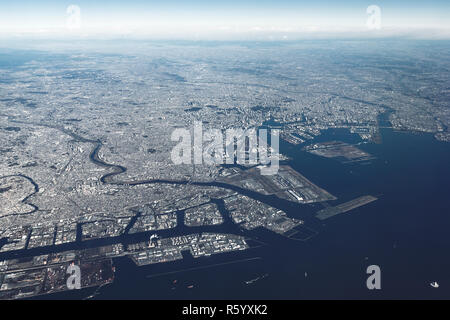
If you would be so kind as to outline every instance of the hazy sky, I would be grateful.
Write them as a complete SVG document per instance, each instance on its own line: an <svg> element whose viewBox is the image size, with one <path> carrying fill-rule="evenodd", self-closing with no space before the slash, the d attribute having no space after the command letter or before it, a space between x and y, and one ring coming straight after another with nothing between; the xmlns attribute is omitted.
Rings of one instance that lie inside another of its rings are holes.
<svg viewBox="0 0 450 320"><path fill-rule="evenodd" d="M86 37L118 36L160 38L204 38L208 39L235 38L263 38L279 37L285 39L307 36L350 35L362 37L404 35L423 38L450 38L450 0L378 0L374 1L338 0L331 1L245 0L229 0L223 1L207 0L121 1L113 0L103 1L83 0L75 1L53 0L30 1L13 0L0 0L0 36L5 37L25 36ZM374 18L375 12L367 13L367 8L371 5L377 5L381 10L379 17ZM68 10L70 4L75 6ZM372 19L368 27L368 19Z"/></svg>

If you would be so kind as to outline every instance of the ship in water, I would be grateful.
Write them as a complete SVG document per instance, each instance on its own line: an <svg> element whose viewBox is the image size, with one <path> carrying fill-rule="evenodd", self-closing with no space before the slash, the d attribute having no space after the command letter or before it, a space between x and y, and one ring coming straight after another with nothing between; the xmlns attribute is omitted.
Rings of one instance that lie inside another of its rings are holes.
<svg viewBox="0 0 450 320"><path fill-rule="evenodd" d="M254 279L248 280L244 282L248 285L253 283L257 281L265 278L269 276L268 275L267 273L265 274L264 274Z"/></svg>
<svg viewBox="0 0 450 320"><path fill-rule="evenodd" d="M439 288L439 286L438 282L435 281L429 284L434 288Z"/></svg>

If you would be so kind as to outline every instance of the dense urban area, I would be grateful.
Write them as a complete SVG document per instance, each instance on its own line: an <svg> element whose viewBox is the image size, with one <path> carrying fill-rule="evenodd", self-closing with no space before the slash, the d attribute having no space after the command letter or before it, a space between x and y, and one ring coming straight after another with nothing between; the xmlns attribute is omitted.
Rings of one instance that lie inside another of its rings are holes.
<svg viewBox="0 0 450 320"><path fill-rule="evenodd" d="M308 219L324 220L377 200L376 195L364 195L348 202L343 202L308 178L308 172L298 172L282 160L278 171L272 175L261 175L259 166L245 165L234 166L215 164L174 164L170 155L177 142L170 138L176 128L192 129L195 121L201 121L205 129L281 129L281 140L317 157L334 158L346 164L359 164L374 160L373 156L355 145L339 141L314 142L326 129L342 128L358 135L362 143L381 143L380 130L386 126L395 130L432 134L439 141L450 141L450 108L449 73L435 70L450 69L448 51L429 50L426 43L355 42L243 43L206 43L146 42L121 46L113 41L102 43L97 50L85 43L52 52L43 44L31 50L0 49L0 249L0 298L15 299L66 290L67 266L79 264L83 275L81 287L102 286L114 281L113 258L127 256L139 266L180 260L187 255L194 258L251 249L251 230L263 228L282 237L305 240L310 238L294 236L309 230ZM314 217L293 216L263 201L263 195L299 206L322 205Z"/></svg>

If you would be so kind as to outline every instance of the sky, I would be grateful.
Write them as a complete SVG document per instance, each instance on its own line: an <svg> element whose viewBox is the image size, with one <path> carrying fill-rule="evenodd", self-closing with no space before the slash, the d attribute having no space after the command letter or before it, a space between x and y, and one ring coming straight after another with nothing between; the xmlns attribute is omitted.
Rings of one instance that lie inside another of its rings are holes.
<svg viewBox="0 0 450 320"><path fill-rule="evenodd" d="M229 0L225 1L209 0L172 0L156 1L130 0L126 1L64 0L0 0L0 37L60 37L64 38L79 37L86 38L115 37L171 39L292 39L306 37L382 37L401 36L421 38L437 38L450 39L450 1L446 0L369 0L317 0L313 1L291 0Z"/></svg>

